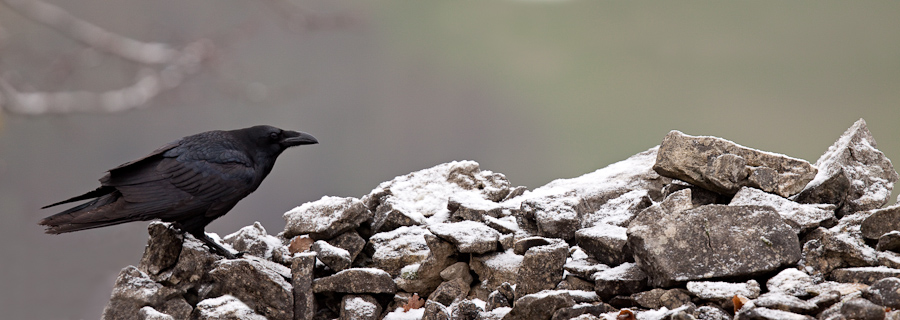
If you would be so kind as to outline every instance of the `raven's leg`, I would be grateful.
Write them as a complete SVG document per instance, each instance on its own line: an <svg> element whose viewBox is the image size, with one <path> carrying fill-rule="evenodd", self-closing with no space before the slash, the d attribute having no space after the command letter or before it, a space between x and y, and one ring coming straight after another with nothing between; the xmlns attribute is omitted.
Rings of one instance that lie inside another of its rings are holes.
<svg viewBox="0 0 900 320"><path fill-rule="evenodd" d="M200 231L188 232L196 238L204 243L209 247L211 252L221 255L228 259L235 259L240 257L238 256L243 254L241 252L237 255L233 254L228 250L217 243L207 236L203 230L198 230Z"/></svg>

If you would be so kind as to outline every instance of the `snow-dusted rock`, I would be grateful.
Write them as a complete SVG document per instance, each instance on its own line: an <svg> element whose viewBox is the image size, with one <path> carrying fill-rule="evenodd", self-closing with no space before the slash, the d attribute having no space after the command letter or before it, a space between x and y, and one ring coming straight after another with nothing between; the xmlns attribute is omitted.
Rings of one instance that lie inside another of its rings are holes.
<svg viewBox="0 0 900 320"><path fill-rule="evenodd" d="M883 235L889 232L900 230L900 204L896 204L896 205L885 208L873 210L863 220L860 229L862 236L868 239L878 239Z"/></svg>
<svg viewBox="0 0 900 320"><path fill-rule="evenodd" d="M480 169L478 163L473 161L454 161L394 178L393 180L382 183L362 199L375 214L373 225L375 231L379 232L392 230L396 227L447 222L451 213L448 207L448 200L452 196L471 204L475 197L495 202L499 202L509 195L511 189L508 181L502 174Z"/></svg>
<svg viewBox="0 0 900 320"><path fill-rule="evenodd" d="M283 246L282 241L278 238L268 234L263 226L257 221L253 225L244 227L233 233L225 236L222 241L232 246L235 250L266 259L271 259L273 252L275 248Z"/></svg>
<svg viewBox="0 0 900 320"><path fill-rule="evenodd" d="M394 230L375 234L369 240L369 244L374 249L374 253L372 257L373 263L373 267L381 269L386 271L393 276L399 275L400 269L408 265L419 263L425 259L429 253L429 249L425 239L425 234L432 234L428 230L422 227L417 226L413 227L401 227Z"/></svg>
<svg viewBox="0 0 900 320"><path fill-rule="evenodd" d="M312 319L316 312L316 305L312 287L314 276L314 270L316 262L316 252L306 252L293 255L291 262L291 283L293 287L293 311L295 319Z"/></svg>
<svg viewBox="0 0 900 320"><path fill-rule="evenodd" d="M627 262L633 262L632 253L630 249L627 245L627 228L606 224L599 224L592 227L578 230L575 234L575 241L589 256L604 264L611 265L618 265Z"/></svg>
<svg viewBox="0 0 900 320"><path fill-rule="evenodd" d="M382 307L374 297L367 295L345 295L341 301L341 312L339 320L377 320L382 311Z"/></svg>
<svg viewBox="0 0 900 320"><path fill-rule="evenodd" d="M283 266L269 261L246 259L236 259L232 260L218 260L209 274L213 284L204 297L216 297L224 295L231 295L243 302L258 314L270 319L283 319L288 320L293 319L293 310L294 306L293 289L291 285L284 277L290 278L290 270Z"/></svg>
<svg viewBox="0 0 900 320"><path fill-rule="evenodd" d="M760 293L760 287L758 282L754 280L750 280L744 283L734 283L714 281L692 281L687 283L686 288L694 295L702 299L715 300L721 300L730 299L737 294L752 299L758 297Z"/></svg>
<svg viewBox="0 0 900 320"><path fill-rule="evenodd" d="M867 299L877 304L895 309L900 308L900 278L894 277L887 277L889 278L884 278L875 282L868 288L862 291L862 296Z"/></svg>
<svg viewBox="0 0 900 320"><path fill-rule="evenodd" d="M568 244L562 241L558 241L547 245L532 247L525 252L522 262L518 270L515 295L519 297L545 290L554 289L563 278L563 266L567 259L569 248Z"/></svg>
<svg viewBox="0 0 900 320"><path fill-rule="evenodd" d="M800 299L792 295L788 295L780 292L770 292L761 295L752 302L758 307L787 311L795 313L806 314L810 313L817 309L817 304Z"/></svg>
<svg viewBox="0 0 900 320"><path fill-rule="evenodd" d="M592 275L597 272L609 269L610 267L604 264L600 263L596 260L590 257L579 247L573 247L570 251L570 255L563 267L568 273L572 274L585 279L590 279Z"/></svg>
<svg viewBox="0 0 900 320"><path fill-rule="evenodd" d="M466 283L464 279L460 278L443 282L428 296L428 300L438 302L445 306L450 306L452 303L457 302L466 297L470 289L469 283Z"/></svg>
<svg viewBox="0 0 900 320"><path fill-rule="evenodd" d="M327 240L328 244L347 251L350 255L350 259L351 261L355 260L357 256L364 248L366 244L366 240L361 237L358 232L354 231L349 231L341 234L333 239Z"/></svg>
<svg viewBox="0 0 900 320"><path fill-rule="evenodd" d="M660 175L681 180L723 194L735 194L742 186L749 186L787 197L799 192L816 176L816 168L804 160L745 147L721 138L705 136L689 136L673 129L664 139L659 149L659 154L653 168Z"/></svg>
<svg viewBox="0 0 900 320"><path fill-rule="evenodd" d="M895 230L884 234L879 238L876 247L876 251L891 251L900 253L900 231Z"/></svg>
<svg viewBox="0 0 900 320"><path fill-rule="evenodd" d="M370 268L351 268L326 277L315 279L312 287L314 292L368 293L396 293L396 286L388 273L380 269Z"/></svg>
<svg viewBox="0 0 900 320"><path fill-rule="evenodd" d="M160 310L165 301L178 295L178 291L164 286L154 281L145 273L132 266L128 266L121 271L118 276L109 302L105 308L102 316L104 320L123 319L132 319L139 311L143 306L150 306Z"/></svg>
<svg viewBox="0 0 900 320"><path fill-rule="evenodd" d="M516 300L512 309L503 319L506 320L538 320L549 319L557 309L571 307L575 305L575 301L568 291L546 290L540 292L527 295Z"/></svg>
<svg viewBox="0 0 900 320"><path fill-rule="evenodd" d="M604 298L608 298L617 295L627 295L642 291L647 285L647 275L635 263L624 263L616 267L610 269L597 272L591 278L595 283L595 290L598 295Z"/></svg>
<svg viewBox="0 0 900 320"><path fill-rule="evenodd" d="M552 314L551 320L583 319L593 316L595 320L602 314L618 310L605 303L589 304L591 303L580 303L570 307L566 307L558 309Z"/></svg>
<svg viewBox="0 0 900 320"><path fill-rule="evenodd" d="M885 318L885 311L883 307L875 304L870 301L863 298L855 298L848 301L843 302L840 308L840 313L847 319L870 320L877 320Z"/></svg>
<svg viewBox="0 0 900 320"><path fill-rule="evenodd" d="M481 282L475 292L477 297L485 301L488 294L493 291L504 282L511 284L516 284L517 276L518 271L523 261L524 257L516 254L510 249L503 252L495 252L480 256L473 256L470 262L470 267L478 276L478 278Z"/></svg>
<svg viewBox="0 0 900 320"><path fill-rule="evenodd" d="M173 316L158 311L152 307L148 306L144 306L139 311L138 318L141 320L175 320Z"/></svg>
<svg viewBox="0 0 900 320"><path fill-rule="evenodd" d="M841 216L859 211L871 210L881 207L887 203L892 192L893 186L898 179L898 174L894 169L890 160L880 151L876 148L876 144L863 119L859 119L817 160L816 166L819 170L815 177L796 197L796 201L803 203L823 203L834 204L838 206L837 215Z"/></svg>
<svg viewBox="0 0 900 320"><path fill-rule="evenodd" d="M808 295L807 288L815 284L813 278L809 275L795 268L788 268L783 270L768 280L765 285L770 292L778 292L795 296L804 296Z"/></svg>
<svg viewBox="0 0 900 320"><path fill-rule="evenodd" d="M432 292L436 287L442 283L441 271L458 261L453 257L457 252L455 247L449 242L441 239L433 234L428 233L424 235L425 241L429 249L429 253L421 263L406 266L401 271L400 276L395 278L395 282L400 289L409 292L415 292L426 296Z"/></svg>
<svg viewBox="0 0 900 320"><path fill-rule="evenodd" d="M892 277L900 277L900 269L897 269L880 266L878 267L863 267L845 268L833 270L830 275L831 280L844 283L857 283L868 284L870 285L881 279Z"/></svg>
<svg viewBox="0 0 900 320"><path fill-rule="evenodd" d="M656 158L657 146L599 170L572 179L558 179L503 203L512 206L520 204L517 213L520 224L528 228L532 228L541 236L562 238L567 240L574 237L574 231L598 223L606 223L623 226L635 215L650 203L648 199L660 199L661 189L672 180L658 175L652 168Z"/></svg>
<svg viewBox="0 0 900 320"><path fill-rule="evenodd" d="M757 307L746 310L743 310L735 315L735 320L813 320L814 318L810 316L794 313L787 311L780 310L761 307Z"/></svg>
<svg viewBox="0 0 900 320"><path fill-rule="evenodd" d="M778 195L767 193L758 189L753 188L743 187L737 193L728 205L735 206L753 205L762 206L769 206L779 213L797 233L804 232L815 228L821 225L824 221L834 220L834 212L835 206L830 204L802 204L791 201Z"/></svg>
<svg viewBox="0 0 900 320"><path fill-rule="evenodd" d="M324 264L333 270L337 272L344 270L350 267L351 262L350 253L346 250L333 246L327 242L320 240L313 243L311 250L317 253L317 258Z"/></svg>
<svg viewBox="0 0 900 320"><path fill-rule="evenodd" d="M428 230L432 233L454 244L460 253L472 253L481 254L492 251L496 251L498 247L498 241L500 236L499 232L479 222L471 221L463 221L452 223L440 223L428 226Z"/></svg>
<svg viewBox="0 0 900 320"><path fill-rule="evenodd" d="M648 275L652 285L663 285L675 282L733 276L746 276L775 270L781 266L795 264L800 258L800 245L796 234L771 207L707 205L669 215L636 218L628 228L628 241L637 263ZM640 215L650 214L648 209Z"/></svg>
<svg viewBox="0 0 900 320"><path fill-rule="evenodd" d="M204 320L266 320L266 317L257 313L246 304L234 296L227 295L203 300L198 303L194 312L195 319Z"/></svg>
<svg viewBox="0 0 900 320"><path fill-rule="evenodd" d="M282 216L286 222L284 233L284 237L289 239L297 235L308 234L315 240L324 239L329 239L343 232L358 227L361 223L372 220L372 215L361 200L349 197L345 198L326 196L319 200L306 203L287 212Z"/></svg>

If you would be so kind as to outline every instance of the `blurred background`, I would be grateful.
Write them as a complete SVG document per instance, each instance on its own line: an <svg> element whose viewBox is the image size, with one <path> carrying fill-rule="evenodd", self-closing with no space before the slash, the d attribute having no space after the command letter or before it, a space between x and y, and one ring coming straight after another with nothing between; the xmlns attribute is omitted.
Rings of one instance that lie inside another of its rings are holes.
<svg viewBox="0 0 900 320"><path fill-rule="evenodd" d="M887 157L900 160L900 2L783 2L779 1L723 2L493 1L470 2L396 1L190 0L186 1L106 0L62 1L1 0L0 5L0 187L0 312L5 319L99 319L120 269L138 263L146 241L146 223L135 223L57 236L46 235L36 222L60 210L39 207L94 189L106 170L141 156L170 141L202 131L266 124L313 133L322 143L286 151L261 187L206 230L223 236L259 220L272 235L283 230L282 212L325 195L360 197L390 178L453 160L476 160L483 169L504 173L513 184L536 188L554 179L580 176L659 144L668 131L676 129L692 135L716 135L753 148L786 154L813 162L856 120L863 117Z"/></svg>

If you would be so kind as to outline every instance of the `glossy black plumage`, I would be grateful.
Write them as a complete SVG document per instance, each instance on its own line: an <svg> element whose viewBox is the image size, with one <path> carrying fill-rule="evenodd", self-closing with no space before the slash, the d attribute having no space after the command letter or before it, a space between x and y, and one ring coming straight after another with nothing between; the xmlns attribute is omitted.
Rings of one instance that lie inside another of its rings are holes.
<svg viewBox="0 0 900 320"><path fill-rule="evenodd" d="M205 236L204 228L213 220L225 214L246 196L255 191L274 166L275 160L286 149L293 146L319 143L314 137L302 132L288 131L269 126L257 126L243 129L227 131L210 131L182 138L157 149L146 156L111 169L100 181L101 187L82 195L49 205L43 208L84 200L90 201L41 220L38 224L47 226L46 233L56 234L89 229L134 221L159 220L174 223L179 230L189 233L208 244L213 250L229 258L235 256Z"/></svg>

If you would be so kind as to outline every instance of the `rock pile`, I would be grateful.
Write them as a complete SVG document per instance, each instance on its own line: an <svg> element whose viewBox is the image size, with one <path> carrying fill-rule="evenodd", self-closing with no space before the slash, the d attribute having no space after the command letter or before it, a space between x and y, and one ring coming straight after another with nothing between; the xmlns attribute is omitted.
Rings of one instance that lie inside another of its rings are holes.
<svg viewBox="0 0 900 320"><path fill-rule="evenodd" d="M447 163L385 181L362 199L329 197L302 205L284 214L285 230L274 237L257 223L220 239L223 245L245 253L242 258L230 260L212 254L191 236L179 234L163 222L149 225L150 240L139 265L122 269L103 319L526 319L900 319L900 285L900 205L885 207L898 176L860 119L815 163L749 148L716 137L692 137L673 130L661 145L599 170L573 179L560 179L533 190L512 186L504 175L483 170L473 161Z"/></svg>

